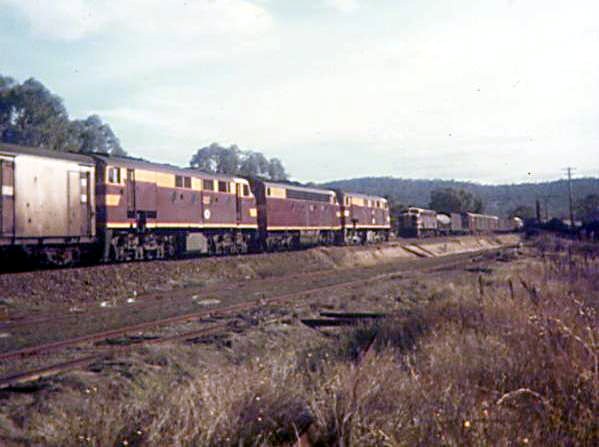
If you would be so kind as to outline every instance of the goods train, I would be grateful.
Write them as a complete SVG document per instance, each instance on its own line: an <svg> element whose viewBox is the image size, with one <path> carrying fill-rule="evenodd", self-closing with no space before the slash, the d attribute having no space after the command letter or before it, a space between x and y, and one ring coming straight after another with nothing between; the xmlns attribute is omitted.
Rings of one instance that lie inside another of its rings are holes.
<svg viewBox="0 0 599 447"><path fill-rule="evenodd" d="M64 153L4 144L0 144L0 255L5 263L24 253L53 264L66 265L82 257L106 261L120 261L171 258L186 254L229 254L297 248L303 246L333 244L355 244L388 240L390 231L389 206L387 200L380 197L217 174L210 174L131 158Z"/></svg>
<svg viewBox="0 0 599 447"><path fill-rule="evenodd" d="M486 233L507 232L520 231L523 227L523 222L519 217L505 218L500 218L496 216L479 214L469 212L445 214L431 210L413 207L411 207L402 212L398 221L399 225L398 232L401 237L419 237L447 235L482 234Z"/></svg>

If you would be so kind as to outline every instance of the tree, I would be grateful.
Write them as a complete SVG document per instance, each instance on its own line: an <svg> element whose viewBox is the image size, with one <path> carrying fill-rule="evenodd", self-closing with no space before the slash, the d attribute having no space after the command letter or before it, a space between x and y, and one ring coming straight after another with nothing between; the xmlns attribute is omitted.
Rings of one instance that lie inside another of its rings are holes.
<svg viewBox="0 0 599 447"><path fill-rule="evenodd" d="M239 174L248 177L269 177L269 163L266 157L260 152L248 151L244 152L239 171Z"/></svg>
<svg viewBox="0 0 599 447"><path fill-rule="evenodd" d="M95 115L91 115L86 120L76 120L71 123L71 131L73 134L73 138L77 139L78 143L79 152L86 153L107 153L113 155L122 156L127 154L122 148L119 141L108 124L103 123L99 116Z"/></svg>
<svg viewBox="0 0 599 447"><path fill-rule="evenodd" d="M284 181L288 180L288 175L280 159L276 158L271 158L269 161L268 172L269 178L274 181Z"/></svg>
<svg viewBox="0 0 599 447"><path fill-rule="evenodd" d="M534 208L530 206L524 205L520 205L509 212L509 218L518 217L524 220L530 219L534 219L536 215Z"/></svg>
<svg viewBox="0 0 599 447"><path fill-rule="evenodd" d="M61 98L55 95L40 82L32 78L27 80L21 84L16 83L13 79L0 75L0 142L37 147L58 151L81 152L89 153L96 152L104 152L121 155L125 154L109 125L102 122L98 116L93 115L84 120L71 121Z"/></svg>
<svg viewBox="0 0 599 447"><path fill-rule="evenodd" d="M5 142L45 148L55 150L73 150L73 142L70 136L68 114L60 98L52 93L41 83L34 79L29 79L22 84L9 84L1 97L2 104L0 108L4 111L2 115L3 121L0 125L2 129L1 140Z"/></svg>
<svg viewBox="0 0 599 447"><path fill-rule="evenodd" d="M446 188L431 190L429 207L434 210L445 213L457 213L466 212L481 213L484 208L482 200L472 193L462 189Z"/></svg>
<svg viewBox="0 0 599 447"><path fill-rule="evenodd" d="M247 177L258 177L267 178L274 181L282 181L287 180L288 176L282 163L279 159L275 158L268 160L262 153L254 151L241 151L235 144L227 148L217 143L213 143L208 146L202 148L196 151L190 162L191 167L207 172L234 175L239 175Z"/></svg>
<svg viewBox="0 0 599 447"><path fill-rule="evenodd" d="M238 175L240 162L240 152L236 145L231 146L227 148L217 143L212 144L198 150L193 156L190 163L191 167L199 169L206 172L234 175Z"/></svg>
<svg viewBox="0 0 599 447"><path fill-rule="evenodd" d="M576 205L576 215L585 222L589 222L599 220L599 194L589 194L583 199L579 201Z"/></svg>

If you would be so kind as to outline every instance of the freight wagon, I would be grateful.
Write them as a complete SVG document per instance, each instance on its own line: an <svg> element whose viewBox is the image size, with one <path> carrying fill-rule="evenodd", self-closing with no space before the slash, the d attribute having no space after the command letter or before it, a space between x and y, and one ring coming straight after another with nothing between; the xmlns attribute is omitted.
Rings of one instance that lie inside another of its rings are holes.
<svg viewBox="0 0 599 447"><path fill-rule="evenodd" d="M479 214L475 213L462 213L462 225L470 234L474 234L489 233L497 231L498 227L498 222L499 218L496 216Z"/></svg>

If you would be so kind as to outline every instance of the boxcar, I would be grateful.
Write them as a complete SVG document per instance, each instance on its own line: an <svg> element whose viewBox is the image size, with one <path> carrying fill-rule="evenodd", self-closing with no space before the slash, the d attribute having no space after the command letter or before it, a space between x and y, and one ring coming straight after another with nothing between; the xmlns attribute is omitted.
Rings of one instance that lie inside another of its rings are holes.
<svg viewBox="0 0 599 447"><path fill-rule="evenodd" d="M338 241L341 229L340 212L340 207L334 191L330 190L311 188L290 184L269 182L254 180L251 185L257 201L258 209L259 245L264 250L290 249L302 246L334 244Z"/></svg>
<svg viewBox="0 0 599 447"><path fill-rule="evenodd" d="M42 258L42 260L61 265L67 264L79 257L82 249L95 242L94 160L87 156L12 145L0 144L0 249L5 252L10 251L18 251Z"/></svg>
<svg viewBox="0 0 599 447"><path fill-rule="evenodd" d="M221 254L247 252L254 246L257 229L257 213L256 202L247 180L231 176L206 174L195 170L178 168L134 159L97 156L97 183L98 229L103 241L103 259L108 260L149 259L170 257L187 253Z"/></svg>
<svg viewBox="0 0 599 447"><path fill-rule="evenodd" d="M403 237L418 237L433 236L438 233L437 213L431 210L413 207L410 207L400 215L399 222L399 235Z"/></svg>
<svg viewBox="0 0 599 447"><path fill-rule="evenodd" d="M341 234L341 243L351 244L371 242L378 242L388 240L390 228L390 219L388 202L385 198L354 193L349 193L337 190L337 199L340 205L342 233Z"/></svg>
<svg viewBox="0 0 599 447"><path fill-rule="evenodd" d="M474 234L489 233L497 231L498 227L498 222L499 218L497 216L487 215L472 213L463 213L462 216L464 226L468 231L469 233Z"/></svg>

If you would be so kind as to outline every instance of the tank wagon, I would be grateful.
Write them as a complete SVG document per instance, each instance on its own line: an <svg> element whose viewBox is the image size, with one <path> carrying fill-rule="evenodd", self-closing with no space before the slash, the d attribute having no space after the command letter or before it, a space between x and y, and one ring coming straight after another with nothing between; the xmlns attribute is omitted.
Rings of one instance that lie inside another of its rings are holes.
<svg viewBox="0 0 599 447"><path fill-rule="evenodd" d="M369 242L379 242L389 240L390 224L390 218L388 201L386 199L374 196L346 192L339 190L336 192L338 201L340 205L342 233L341 235L343 243L352 244L361 244Z"/></svg>
<svg viewBox="0 0 599 447"><path fill-rule="evenodd" d="M450 216L446 214L442 213L437 213L436 217L437 221L438 232L437 234L446 236L451 234L452 226L452 221Z"/></svg>
<svg viewBox="0 0 599 447"><path fill-rule="evenodd" d="M81 155L0 144L0 251L7 255L23 252L30 256L61 265L78 259L84 250L90 249L95 241L96 231L95 193L94 189L95 165L93 158Z"/></svg>
<svg viewBox="0 0 599 447"><path fill-rule="evenodd" d="M498 223L497 231L506 233L511 232L521 231L524 227L524 223L522 219L518 217L512 217L510 218L499 218Z"/></svg>

